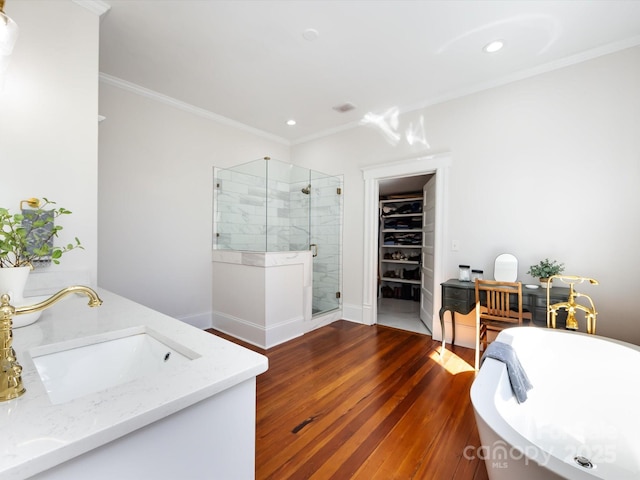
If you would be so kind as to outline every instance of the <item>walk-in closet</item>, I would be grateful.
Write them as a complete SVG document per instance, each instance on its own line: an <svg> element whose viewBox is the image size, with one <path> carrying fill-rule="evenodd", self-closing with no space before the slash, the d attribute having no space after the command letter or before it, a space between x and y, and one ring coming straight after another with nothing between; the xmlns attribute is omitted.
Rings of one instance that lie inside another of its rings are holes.
<svg viewBox="0 0 640 480"><path fill-rule="evenodd" d="M378 305L377 322L379 324L431 335L431 325L427 325L421 318L421 305L424 301L423 274L430 269L432 254L428 249L430 235L429 228L429 205L425 206L425 189L432 175L420 175L408 177L380 180L379 187Z"/></svg>

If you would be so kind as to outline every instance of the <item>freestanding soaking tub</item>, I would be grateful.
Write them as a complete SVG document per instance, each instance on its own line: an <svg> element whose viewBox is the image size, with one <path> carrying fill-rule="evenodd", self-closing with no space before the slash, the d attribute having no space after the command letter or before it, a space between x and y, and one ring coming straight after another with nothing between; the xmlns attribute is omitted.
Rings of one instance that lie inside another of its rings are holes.
<svg viewBox="0 0 640 480"><path fill-rule="evenodd" d="M482 446L478 448L468 446L464 452L465 458L484 458L490 480L513 479L595 479L619 480L640 478L640 417L637 410L640 403L640 347L597 336L565 331L531 327L517 327L499 333L498 340L512 345L533 386L526 401L518 403L511 390L505 364L493 359L485 360L471 388L471 397Z"/></svg>

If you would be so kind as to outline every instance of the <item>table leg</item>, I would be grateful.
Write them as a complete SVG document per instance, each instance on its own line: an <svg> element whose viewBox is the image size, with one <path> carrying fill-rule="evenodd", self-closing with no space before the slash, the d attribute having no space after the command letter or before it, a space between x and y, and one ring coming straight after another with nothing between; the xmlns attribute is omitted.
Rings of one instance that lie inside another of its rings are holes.
<svg viewBox="0 0 640 480"><path fill-rule="evenodd" d="M440 322L441 326L442 342L440 355L442 356L444 354L446 341L445 336L444 314L447 310L445 308L441 308L439 311Z"/></svg>
<svg viewBox="0 0 640 480"><path fill-rule="evenodd" d="M457 313L453 310L451 311L452 327L452 342L451 340L452 347L455 343L455 313Z"/></svg>

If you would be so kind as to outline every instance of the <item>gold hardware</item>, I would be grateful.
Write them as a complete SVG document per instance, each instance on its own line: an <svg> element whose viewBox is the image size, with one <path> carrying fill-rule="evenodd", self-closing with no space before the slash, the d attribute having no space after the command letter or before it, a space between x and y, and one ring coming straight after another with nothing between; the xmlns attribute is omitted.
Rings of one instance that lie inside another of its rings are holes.
<svg viewBox="0 0 640 480"><path fill-rule="evenodd" d="M337 291L339 292L336 292L336 298L339 299L341 298L341 292Z"/></svg>
<svg viewBox="0 0 640 480"><path fill-rule="evenodd" d="M13 337L12 326L12 319L14 315L28 314L47 309L61 299L72 293L83 293L89 297L89 307L96 307L101 305L102 301L94 290L85 286L70 286L58 292L42 302L31 305L16 307L10 305L10 297L6 294L0 295L0 339L1 343L0 348L0 401L7 401L20 396L26 392L21 377L22 368L18 362L12 344Z"/></svg>
<svg viewBox="0 0 640 480"><path fill-rule="evenodd" d="M317 257L318 255L318 245L316 244L310 244L310 250L312 251L312 255L313 257Z"/></svg>
<svg viewBox="0 0 640 480"><path fill-rule="evenodd" d="M29 207L33 208L37 208L40 207L40 201L38 198L32 197L31 198L24 200L23 199L20 203L20 208L21 212L24 209L23 204L26 203Z"/></svg>
<svg viewBox="0 0 640 480"><path fill-rule="evenodd" d="M270 160L271 158L267 156L266 157L265 155L264 160Z"/></svg>
<svg viewBox="0 0 640 480"><path fill-rule="evenodd" d="M596 319L597 313L593 302L590 296L575 291L574 284L581 284L586 281L593 285L599 285L598 281L592 278L586 277L567 275L555 275L549 278L549 287L547 290L547 328L556 328L556 318L558 310L563 309L567 311L566 329L573 330L578 330L578 323L575 316L576 310L584 311L587 322L587 334L595 334L596 328ZM556 278L570 285L570 290L569 297L567 302L562 302L550 305L550 292L552 279ZM590 307L576 303L575 298L584 297L589 301Z"/></svg>
<svg viewBox="0 0 640 480"><path fill-rule="evenodd" d="M22 368L17 361L15 352L12 346L12 317L15 313L15 308L9 304L9 295L3 294L0 298L1 302L0 307L0 338L2 342L0 354L1 369L0 374L0 400L4 401L19 397L26 391L22 383L21 374Z"/></svg>
<svg viewBox="0 0 640 480"><path fill-rule="evenodd" d="M343 190L339 187L335 190L337 190L337 195L341 195L342 191Z"/></svg>

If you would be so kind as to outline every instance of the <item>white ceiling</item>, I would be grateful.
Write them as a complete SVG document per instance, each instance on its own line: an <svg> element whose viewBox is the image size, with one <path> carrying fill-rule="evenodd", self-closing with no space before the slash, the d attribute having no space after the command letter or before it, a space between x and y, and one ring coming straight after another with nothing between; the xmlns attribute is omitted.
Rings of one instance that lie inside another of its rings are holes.
<svg viewBox="0 0 640 480"><path fill-rule="evenodd" d="M422 1L346 0L342 1L276 0L105 0L112 8L102 17L100 39L100 70L104 78L120 79L259 130L293 144L356 125L368 113L381 115L395 108L403 112L512 81L614 51L640 44L640 1L506 1ZM496 54L485 54L481 47L498 37L506 42L506 47ZM349 102L357 107L348 113L339 113L331 108ZM304 34L307 29L316 29L317 39L306 40ZM292 127L284 123L292 117L298 124Z"/></svg>

